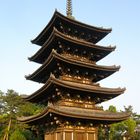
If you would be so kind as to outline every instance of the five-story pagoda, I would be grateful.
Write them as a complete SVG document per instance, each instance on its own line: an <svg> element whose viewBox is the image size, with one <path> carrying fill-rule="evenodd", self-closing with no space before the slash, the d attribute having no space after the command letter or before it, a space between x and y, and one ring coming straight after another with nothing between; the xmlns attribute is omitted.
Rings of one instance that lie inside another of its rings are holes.
<svg viewBox="0 0 140 140"><path fill-rule="evenodd" d="M115 50L115 47L109 46L104 47L96 44L98 42L111 32L111 29L108 29L91 26L80 22L76 20L72 17L72 10L71 1L69 0L67 2L67 16L65 16L60 13L56 11L48 24L44 29L32 42L33 43L42 46L29 60L42 64L40 68L39 68L29 76L26 76L26 79L34 81L45 84L41 88L29 96L25 97L25 100L36 103L46 105L46 109L42 112L34 116L26 117L19 118L20 122L26 123L30 125L39 125L45 128L45 132L44 134L45 140L98 140L97 136L98 126L101 124L106 125L121 121L122 121L128 118L129 114L123 113L113 113L106 111L96 105L98 104L111 99L125 92L125 88L111 88L101 87L98 82L114 73L120 69L120 66L109 66L97 65L96 62L100 60L106 56L110 53Z"/></svg>

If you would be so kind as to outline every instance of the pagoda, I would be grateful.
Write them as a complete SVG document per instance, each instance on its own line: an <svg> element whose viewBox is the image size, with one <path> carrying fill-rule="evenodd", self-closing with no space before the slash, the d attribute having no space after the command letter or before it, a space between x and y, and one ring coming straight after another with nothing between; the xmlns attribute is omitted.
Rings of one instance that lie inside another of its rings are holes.
<svg viewBox="0 0 140 140"><path fill-rule="evenodd" d="M20 122L29 124L30 125L39 125L44 128L45 128L44 137L45 140L97 140L98 130L98 126L102 124L106 126L113 123L119 122L125 120L129 117L129 114L123 113L113 113L108 111L104 111L98 104L107 101L116 97L124 93L125 88L109 88L100 86L99 81L104 79L116 72L120 70L120 66L102 66L95 63L102 59L116 49L112 46L101 46L96 44L112 31L112 29L109 29L92 26L78 21L72 16L72 10L71 1L69 0L67 2L67 16L63 15L57 11L55 11L53 16L49 23L43 30L31 43L41 46L39 50L35 54L29 58L29 60L41 64L39 68L31 74L25 77L26 79L45 84L42 87L32 94L24 98L27 101L31 102L45 105L46 109L42 112L33 116L27 117L23 117L19 118Z"/></svg>

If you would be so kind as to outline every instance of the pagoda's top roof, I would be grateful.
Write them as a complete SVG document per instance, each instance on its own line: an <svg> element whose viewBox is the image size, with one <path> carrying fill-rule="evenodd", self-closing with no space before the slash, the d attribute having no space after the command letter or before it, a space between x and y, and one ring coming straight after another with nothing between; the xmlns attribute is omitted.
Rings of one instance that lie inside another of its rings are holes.
<svg viewBox="0 0 140 140"><path fill-rule="evenodd" d="M24 117L18 118L19 121L25 123L32 123L45 122L46 120L45 118L51 113L65 117L77 118L80 119L89 120L93 120L111 123L122 121L127 119L130 115L129 113L116 113L100 110L87 109L74 107L61 106L55 105L55 106L51 104L42 112L36 115L35 115L28 117Z"/></svg>
<svg viewBox="0 0 140 140"><path fill-rule="evenodd" d="M82 30L83 32L87 32L91 34L92 34L92 35L94 39L94 40L91 41L94 43L96 43L106 36L106 35L112 31L113 30L109 28L109 29L104 28L100 27L97 27L89 25L86 24L73 19L67 17L63 15L57 11L55 11L53 16L49 23L48 24L37 37L33 40L32 39L32 43L39 45L41 45L42 46L48 38L51 33L53 29L53 27L57 27L56 28L62 23L60 22L64 22L67 26L73 27L79 30Z"/></svg>
<svg viewBox="0 0 140 140"><path fill-rule="evenodd" d="M89 49L91 53L93 51L95 54L97 51L97 55L99 55L101 56L97 58L96 57L95 61L98 61L110 53L115 50L116 47L109 46L105 46L104 48L104 46L96 45L90 42L88 42L84 40L77 39L73 37L66 35L63 33L62 33L59 31L54 27L52 32L49 38L48 39L39 50L36 54L29 58L29 60L34 61L39 63L43 63L42 57L43 55L43 58L47 58L52 48L53 47L57 47L58 45L58 41L64 45L70 45L68 46L72 48L72 50L83 48L85 49L85 46L88 51ZM53 45L54 42L57 45ZM103 55L100 55L101 53Z"/></svg>
<svg viewBox="0 0 140 140"><path fill-rule="evenodd" d="M37 81L38 82L43 82L39 80L40 81L38 81L38 77L40 80L41 76L41 73L43 76L43 71L47 74L44 76L48 76L46 75L49 74L49 70L48 73L46 73L46 69L51 69L52 66L53 68L53 64L51 63L55 63L52 61L58 60L58 62L60 61L64 63L65 63L79 67L95 70L97 71L97 70L99 71L106 72L111 74L119 70L120 68L120 66L114 66L116 65L110 66L106 66L98 65L94 63L81 61L82 60L77 60L72 58L68 56L64 56L59 54L54 50L52 50L52 52L48 58L43 64L41 67L40 67L34 72L30 75L25 77L27 78L25 79Z"/></svg>
<svg viewBox="0 0 140 140"><path fill-rule="evenodd" d="M94 84L86 84L75 82L67 81L59 79L56 79L52 74L50 77L43 87L42 87L38 90L32 94L26 97L24 97L25 100L35 102L39 102L43 101L41 100L48 97L46 96L49 96L50 92L47 90L52 89L52 85L54 85L60 87L69 89L79 91L82 93L83 92L94 94L94 96L102 96L102 99L97 101L96 102L96 103L100 103L104 101L105 100L107 100L117 96L123 93L124 93L125 89L126 88L107 88L98 86Z"/></svg>

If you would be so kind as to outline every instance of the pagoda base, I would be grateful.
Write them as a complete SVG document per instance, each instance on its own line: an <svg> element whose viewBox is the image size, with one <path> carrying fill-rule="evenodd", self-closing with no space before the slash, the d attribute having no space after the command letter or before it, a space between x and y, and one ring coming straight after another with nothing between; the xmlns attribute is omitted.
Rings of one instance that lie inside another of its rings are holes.
<svg viewBox="0 0 140 140"><path fill-rule="evenodd" d="M87 129L81 128L60 128L58 129L53 132L46 132L45 136L45 140L97 140L98 130L97 128L88 129L86 128Z"/></svg>

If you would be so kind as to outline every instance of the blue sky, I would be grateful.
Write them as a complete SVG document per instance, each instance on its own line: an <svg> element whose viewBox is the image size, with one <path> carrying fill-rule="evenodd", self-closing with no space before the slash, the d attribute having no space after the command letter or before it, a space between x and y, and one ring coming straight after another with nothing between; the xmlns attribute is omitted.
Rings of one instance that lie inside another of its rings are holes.
<svg viewBox="0 0 140 140"><path fill-rule="evenodd" d="M132 105L136 112L140 113L140 73L140 17L140 1L138 0L82 0L73 0L73 14L76 19L82 22L96 26L102 27L101 26L113 29L112 33L107 36L101 41L97 44L104 45L116 45L116 50L98 63L104 65L121 65L120 71L114 74L108 78L100 82L101 86L112 87L126 87L127 89L124 95L122 95L108 102L103 104L106 107L113 104L119 109L117 110L123 109L123 105ZM22 94L30 94L43 85L34 82L25 80L24 76L32 73L36 69L41 65L27 61L27 58L33 55L40 47L30 43L30 40L34 39L47 24L51 18L56 8L61 13L65 14L66 10L66 0L21 0L23 1L15 0L1 0L0 7L0 72L0 90L5 92L9 89L13 89L18 92Z"/></svg>

